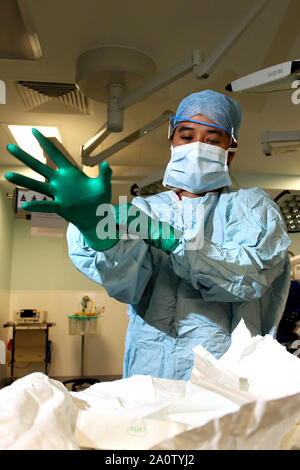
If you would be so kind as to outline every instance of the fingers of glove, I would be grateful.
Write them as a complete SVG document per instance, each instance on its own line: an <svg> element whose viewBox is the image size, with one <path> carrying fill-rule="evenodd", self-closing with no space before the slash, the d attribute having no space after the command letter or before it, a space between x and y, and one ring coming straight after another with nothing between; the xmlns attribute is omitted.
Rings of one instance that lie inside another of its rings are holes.
<svg viewBox="0 0 300 470"><path fill-rule="evenodd" d="M23 204L22 207L25 211L26 210L33 212L39 212L54 213L58 213L59 209L59 205L54 201L31 201Z"/></svg>
<svg viewBox="0 0 300 470"><path fill-rule="evenodd" d="M31 178L15 173L10 172L5 174L5 176L7 180L16 185L30 189L46 195L48 196L52 196L52 195L49 184L47 183L41 182Z"/></svg>
<svg viewBox="0 0 300 470"><path fill-rule="evenodd" d="M104 187L106 190L110 189L111 183L112 170L111 169L107 162L103 161L100 165L99 175L99 179L104 182Z"/></svg>
<svg viewBox="0 0 300 470"><path fill-rule="evenodd" d="M38 160L34 158L30 155L17 146L12 144L9 144L7 148L9 152L13 155L19 160L26 164L29 167L49 180L54 170L42 163Z"/></svg>
<svg viewBox="0 0 300 470"><path fill-rule="evenodd" d="M69 161L53 143L53 142L38 131L38 130L34 128L33 127L32 132L34 136L38 141L41 146L45 151L58 167L59 168L64 168L72 166L72 165Z"/></svg>

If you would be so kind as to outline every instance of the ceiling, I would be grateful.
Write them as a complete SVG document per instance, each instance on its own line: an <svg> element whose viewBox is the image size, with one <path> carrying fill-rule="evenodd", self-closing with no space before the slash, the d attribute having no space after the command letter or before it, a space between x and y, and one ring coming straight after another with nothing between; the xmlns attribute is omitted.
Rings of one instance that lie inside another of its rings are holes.
<svg viewBox="0 0 300 470"><path fill-rule="evenodd" d="M13 141L7 129L7 124L26 124L32 126L57 126L61 132L64 148L81 165L80 147L90 139L107 120L107 104L85 97L87 109L54 99L39 100L39 96L31 93L29 106L22 94L18 82L27 81L74 84L76 80L76 61L81 54L92 48L108 45L129 47L140 51L152 59L156 69L155 73L160 74L188 57L194 49L200 49L206 61L255 4L260 4L262 0L191 0L184 2L177 0L152 0L148 2L137 0L44 0L0 0L0 78L6 84L6 104L0 104L0 180L4 180L3 174L10 167L18 165L23 172L23 165L7 152L6 146ZM225 86L233 80L266 67L290 60L300 59L300 0L269 0L263 9L223 56L217 61L208 78L196 79L191 72L124 111L124 131L111 134L94 153L98 153L155 119L166 110L175 111L181 99L191 92L208 88L234 96L244 111L239 143L239 150L232 164L232 171L239 185L261 186L273 195L285 189L300 189L300 151L267 157L263 153L260 139L261 131L300 130L300 105L293 104L290 91L271 93L249 93L235 94L225 91ZM165 124L107 159L113 170L113 199L120 195L129 195L131 185L164 168L169 160L168 124Z"/></svg>

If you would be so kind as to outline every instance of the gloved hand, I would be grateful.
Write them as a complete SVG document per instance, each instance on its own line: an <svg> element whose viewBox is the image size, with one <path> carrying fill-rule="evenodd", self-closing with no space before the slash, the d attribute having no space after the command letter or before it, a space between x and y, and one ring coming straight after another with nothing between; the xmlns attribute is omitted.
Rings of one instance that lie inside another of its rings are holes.
<svg viewBox="0 0 300 470"><path fill-rule="evenodd" d="M167 222L150 217L142 211L136 206L130 203L125 203L114 207L115 211L115 218L117 222L118 232L118 236L121 237L123 232L143 238L146 242L168 253L172 252L178 246L180 237L183 235L175 229Z"/></svg>
<svg viewBox="0 0 300 470"><path fill-rule="evenodd" d="M54 201L34 201L24 203L22 207L26 210L34 212L41 212L56 213L76 226L82 234L87 244L97 251L104 251L115 245L120 237L120 229L124 232L136 217L142 217L141 237L147 242L167 252L173 251L179 242L179 235L166 223L152 223L152 219L139 211L131 211L136 208L131 204L122 205L114 207L110 205L111 199L111 178L112 172L107 162L102 162L100 166L100 173L98 178L90 178L83 173L66 158L56 146L36 129L32 129L33 134L45 151L57 166L57 170L52 169L34 158L15 145L8 145L9 152L32 169L46 178L49 182L42 182L14 173L7 173L5 176L7 180L15 184L52 197ZM116 223L116 229L113 235L105 233L100 238L97 224L106 217L110 211ZM97 210L104 204L107 211L99 217ZM169 231L171 237L164 239L163 235Z"/></svg>
<svg viewBox="0 0 300 470"><path fill-rule="evenodd" d="M54 201L34 201L24 203L22 207L26 210L36 212L56 213L76 226L83 235L89 245L97 250L107 249L117 243L118 239L111 239L99 240L96 233L96 226L99 219L96 215L96 210L100 203L111 203L111 170L107 163L103 162L100 167L100 173L98 178L90 178L83 173L66 158L54 144L37 130L33 128L32 133L45 151L57 166L58 170L53 169L32 157L16 145L8 145L8 151L21 161L46 178L49 182L42 182L14 173L7 173L5 176L7 180L15 184L52 197Z"/></svg>

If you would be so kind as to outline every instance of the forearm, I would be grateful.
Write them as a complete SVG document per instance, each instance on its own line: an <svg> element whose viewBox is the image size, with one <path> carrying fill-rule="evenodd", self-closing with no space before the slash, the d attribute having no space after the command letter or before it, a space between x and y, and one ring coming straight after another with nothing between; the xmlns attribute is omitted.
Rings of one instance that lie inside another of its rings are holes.
<svg viewBox="0 0 300 470"><path fill-rule="evenodd" d="M161 221L152 214L150 216L134 204L129 203L113 206L109 204L105 204L98 206L96 214L99 220L90 228L78 226L77 227L83 235L86 242L94 250L103 252L110 249L117 244L119 240L133 239L142 239L146 243L164 251L170 253L178 246L181 233L179 233L167 222Z"/></svg>
<svg viewBox="0 0 300 470"><path fill-rule="evenodd" d="M288 261L287 251L289 244L287 237L282 240L282 246L278 249L277 253L264 258L259 251L253 247L245 247L239 246L227 248L213 243L205 238L203 248L199 250L187 250L183 239L178 247L170 256L170 263L175 273L189 282L195 289L199 290L203 298L207 301L240 302L249 301L261 297L274 281L286 268Z"/></svg>
<svg viewBox="0 0 300 470"><path fill-rule="evenodd" d="M96 251L86 244L83 236L75 226L70 224L67 231L67 238L69 254L71 260L75 267L83 274L93 281L103 286L110 296L121 302L134 304L139 302L141 296L152 274L152 263L148 245L141 240L121 240L111 248L103 252Z"/></svg>

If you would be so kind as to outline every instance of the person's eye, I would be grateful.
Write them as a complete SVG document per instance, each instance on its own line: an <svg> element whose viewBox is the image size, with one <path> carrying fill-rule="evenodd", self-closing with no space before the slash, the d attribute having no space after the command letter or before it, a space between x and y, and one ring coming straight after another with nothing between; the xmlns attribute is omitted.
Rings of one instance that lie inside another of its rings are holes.
<svg viewBox="0 0 300 470"><path fill-rule="evenodd" d="M206 140L205 142L212 145L219 145L220 143L221 142L211 139L206 139Z"/></svg>
<svg viewBox="0 0 300 470"><path fill-rule="evenodd" d="M181 139L186 141L190 141L193 140L193 136L189 135L185 135L181 136Z"/></svg>

